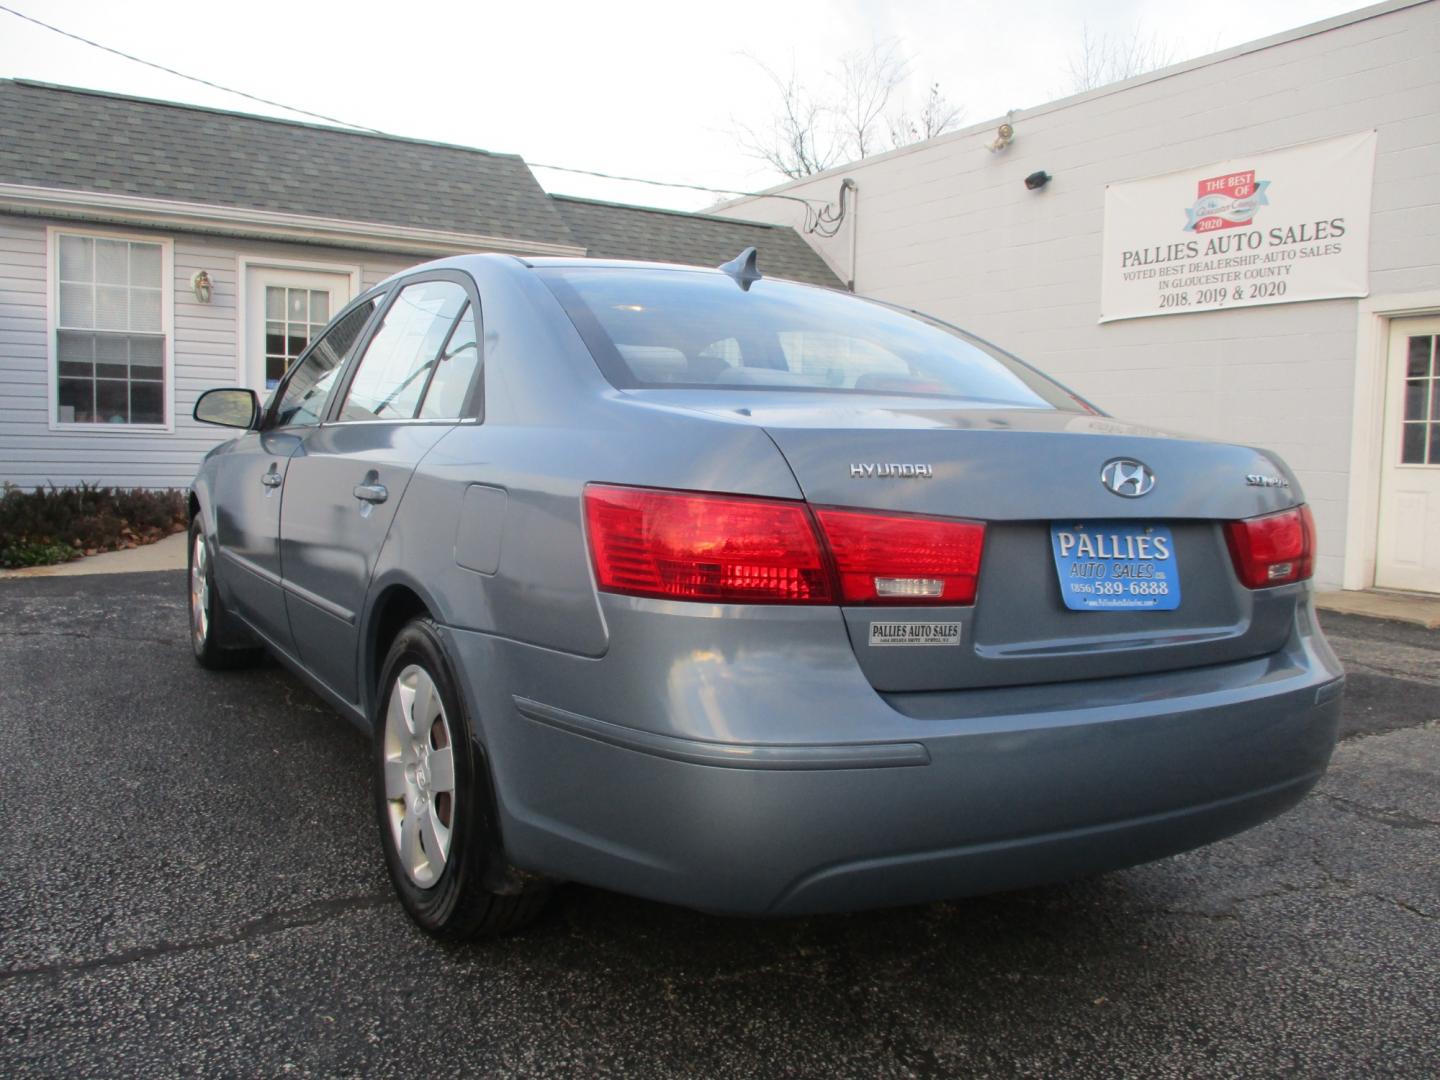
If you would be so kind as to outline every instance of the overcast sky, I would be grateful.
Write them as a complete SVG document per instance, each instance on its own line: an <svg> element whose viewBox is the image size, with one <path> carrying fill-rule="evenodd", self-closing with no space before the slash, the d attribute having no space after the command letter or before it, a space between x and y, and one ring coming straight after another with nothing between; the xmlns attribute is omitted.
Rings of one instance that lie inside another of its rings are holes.
<svg viewBox="0 0 1440 1080"><path fill-rule="evenodd" d="M748 56L819 86L843 54L893 39L913 63L909 86L916 103L931 80L965 110L966 125L1069 94L1067 69L1086 23L1092 36L1154 38L1179 61L1355 9L1353 0L1208 0L1204 5L1144 0L778 0L690 3L685 0L504 0L306 3L301 0L249 0L241 5L177 0L2 0L5 5L108 45L221 84L387 132L521 154L530 161L738 189L767 188L781 179L737 146L736 123L764 127L774 110L773 89ZM109 55L0 13L0 74L274 115L289 115ZM716 200L704 194L596 180L536 169L549 191L695 210Z"/></svg>

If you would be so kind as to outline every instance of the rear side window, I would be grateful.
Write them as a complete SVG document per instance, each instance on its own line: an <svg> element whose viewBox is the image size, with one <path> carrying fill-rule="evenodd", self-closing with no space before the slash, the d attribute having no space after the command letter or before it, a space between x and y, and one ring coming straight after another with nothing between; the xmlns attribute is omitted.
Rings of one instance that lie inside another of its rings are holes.
<svg viewBox="0 0 1440 1080"><path fill-rule="evenodd" d="M358 305L338 319L315 343L284 384L275 412L274 427L317 425L324 414L329 395L345 361L377 306L378 298L373 298Z"/></svg>
<svg viewBox="0 0 1440 1080"><path fill-rule="evenodd" d="M619 388L710 387L925 395L961 398L977 404L1035 408L1077 408L1075 399L1058 385L1006 354L945 325L847 294L784 282L761 280L746 291L725 275L703 272L601 268L548 268L539 273L570 316L608 379Z"/></svg>
<svg viewBox="0 0 1440 1080"><path fill-rule="evenodd" d="M341 420L407 420L415 417L441 356L441 351L467 302L466 289L453 281L424 281L401 288L359 361L340 415Z"/></svg>
<svg viewBox="0 0 1440 1080"><path fill-rule="evenodd" d="M470 386L479 362L480 353L473 307L467 303L439 358L428 390L421 405L420 416L426 419L453 419L461 417Z"/></svg>

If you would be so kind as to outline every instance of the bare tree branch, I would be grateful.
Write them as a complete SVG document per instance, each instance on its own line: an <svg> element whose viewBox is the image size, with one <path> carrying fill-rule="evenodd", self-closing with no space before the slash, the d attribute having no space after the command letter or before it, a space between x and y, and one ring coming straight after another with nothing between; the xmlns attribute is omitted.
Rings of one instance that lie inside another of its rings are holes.
<svg viewBox="0 0 1440 1080"><path fill-rule="evenodd" d="M792 180L824 170L844 161L860 160L875 153L927 139L957 126L965 111L944 98L937 83L930 83L918 114L911 116L902 105L896 108L913 65L894 39L846 54L827 80L824 97L812 93L792 69L785 77L754 56L743 54L766 74L775 89L775 112L768 125L759 129L731 120L741 149Z"/></svg>
<svg viewBox="0 0 1440 1080"><path fill-rule="evenodd" d="M870 49L854 51L841 58L838 75L835 79L839 89L839 99L836 111L849 158L859 161L879 149L879 124L897 89L908 78L911 62L899 50L899 43L893 39L887 42L874 44Z"/></svg>
<svg viewBox="0 0 1440 1080"><path fill-rule="evenodd" d="M913 118L906 112L898 112L889 119L889 128L891 143L896 148L932 138L958 126L965 113L964 108L949 103L937 82L930 85L918 115Z"/></svg>
<svg viewBox="0 0 1440 1080"><path fill-rule="evenodd" d="M768 127L758 132L746 124L736 124L738 140L744 153L765 162L787 177L794 179L822 171L841 160L841 151L828 119L828 108L816 101L800 83L793 69L784 77L755 57L748 56L769 78L777 91L777 110Z"/></svg>
<svg viewBox="0 0 1440 1080"><path fill-rule="evenodd" d="M1114 38L1107 34L1094 35L1087 24L1083 25L1080 41L1069 58L1068 65L1072 92L1082 92L1131 78L1168 65L1176 60L1174 46L1155 35L1147 35L1138 26L1125 36Z"/></svg>

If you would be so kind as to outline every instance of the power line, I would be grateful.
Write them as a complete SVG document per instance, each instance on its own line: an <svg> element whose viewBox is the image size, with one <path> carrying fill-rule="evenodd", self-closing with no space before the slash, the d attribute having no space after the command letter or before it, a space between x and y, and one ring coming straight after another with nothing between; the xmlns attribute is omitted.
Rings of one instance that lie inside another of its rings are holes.
<svg viewBox="0 0 1440 1080"><path fill-rule="evenodd" d="M776 199L800 203L806 210L806 231L828 236L834 235L827 227L837 228L845 213L844 188L838 217L833 216L830 202L790 195L719 188L680 182L672 182L606 173L601 171L526 161L528 167L544 169L617 181L735 196ZM53 25L0 3L1 11L65 37L153 69L217 90L279 109L368 133L384 136L388 134L375 128L328 116L222 85L131 54Z"/></svg>
<svg viewBox="0 0 1440 1080"><path fill-rule="evenodd" d="M545 169L618 181L744 197L776 199L800 203L805 209L804 232L817 234L825 238L834 238L847 214L847 193L853 189L853 181L842 180L838 211L831 201L769 192L754 192L737 189L724 189L687 183L671 182L613 174L592 170L539 163L524 159L531 169Z"/></svg>
<svg viewBox="0 0 1440 1080"><path fill-rule="evenodd" d="M823 200L812 200L796 196L747 191L739 189L725 189L681 182L672 182L606 173L600 171L540 163L525 159L528 167L558 171L618 181L638 183L664 187L692 190L716 194L783 199L808 205L825 203Z"/></svg>
<svg viewBox="0 0 1440 1080"><path fill-rule="evenodd" d="M232 88L153 62L60 28L0 3L0 10L33 24L68 38L177 77L269 106L343 126L375 134L385 134L376 129L289 105Z"/></svg>

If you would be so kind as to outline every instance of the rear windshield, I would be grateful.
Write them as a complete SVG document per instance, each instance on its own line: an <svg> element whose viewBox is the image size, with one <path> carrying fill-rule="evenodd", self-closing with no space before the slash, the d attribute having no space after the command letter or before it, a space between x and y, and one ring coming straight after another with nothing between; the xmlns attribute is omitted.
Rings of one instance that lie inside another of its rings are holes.
<svg viewBox="0 0 1440 1080"><path fill-rule="evenodd" d="M1062 388L1020 362L950 327L840 292L762 279L745 292L728 276L706 272L601 268L546 268L540 274L570 316L606 376L617 388L723 388L943 396L1008 407L1077 409L1077 401Z"/></svg>

